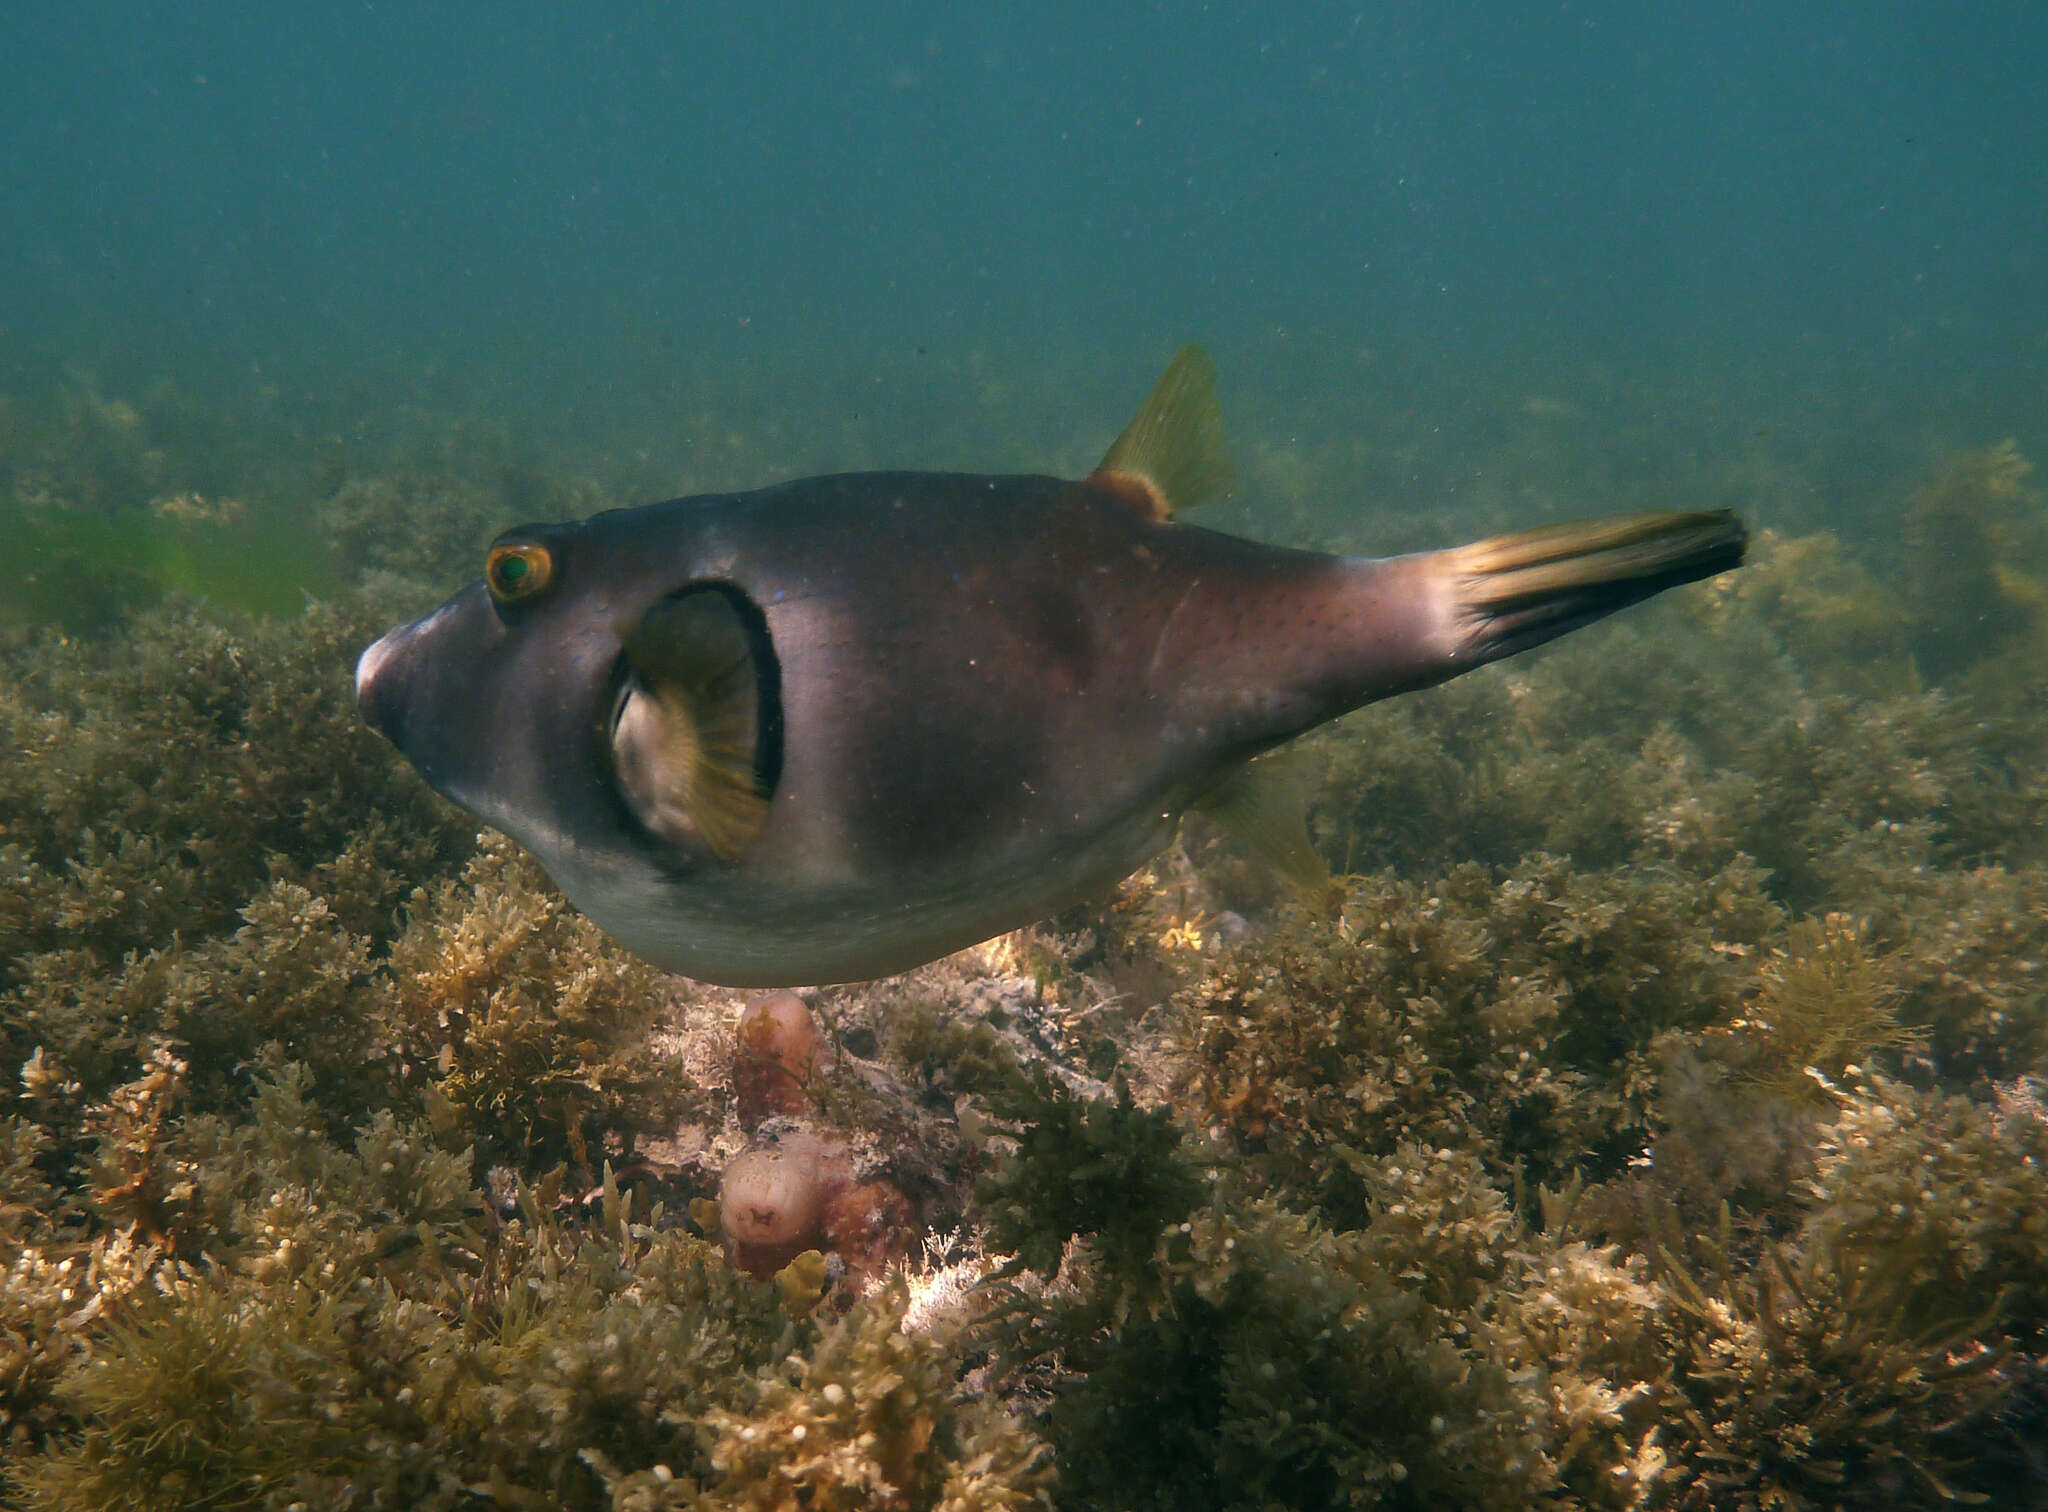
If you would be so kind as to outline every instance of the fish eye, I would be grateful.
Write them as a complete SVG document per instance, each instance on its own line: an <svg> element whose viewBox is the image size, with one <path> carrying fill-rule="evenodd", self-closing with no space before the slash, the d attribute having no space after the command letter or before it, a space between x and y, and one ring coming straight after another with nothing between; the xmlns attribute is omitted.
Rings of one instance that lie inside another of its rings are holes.
<svg viewBox="0 0 2048 1512"><path fill-rule="evenodd" d="M488 555L485 570L485 581L491 595L499 604L512 604L532 599L546 590L552 578L552 556L545 546L530 543L503 543L493 546Z"/></svg>

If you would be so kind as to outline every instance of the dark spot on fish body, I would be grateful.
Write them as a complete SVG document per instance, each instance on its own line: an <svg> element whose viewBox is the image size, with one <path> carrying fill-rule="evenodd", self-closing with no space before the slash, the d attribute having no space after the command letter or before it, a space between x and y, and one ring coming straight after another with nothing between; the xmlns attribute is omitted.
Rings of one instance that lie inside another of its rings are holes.
<svg viewBox="0 0 2048 1512"><path fill-rule="evenodd" d="M1095 676L1097 665L1096 645L1087 617L1073 597L1065 595L1036 595L1028 608L1033 621L1028 630L1028 641L1042 659L1038 663L1049 692L1071 696L1085 694Z"/></svg>
<svg viewBox="0 0 2048 1512"><path fill-rule="evenodd" d="M856 819L855 844L876 863L910 873L956 861L994 838L1020 832L1036 797L1022 783L1017 751L1001 729L983 729L912 749L899 748L892 759L870 770L864 785L869 799Z"/></svg>

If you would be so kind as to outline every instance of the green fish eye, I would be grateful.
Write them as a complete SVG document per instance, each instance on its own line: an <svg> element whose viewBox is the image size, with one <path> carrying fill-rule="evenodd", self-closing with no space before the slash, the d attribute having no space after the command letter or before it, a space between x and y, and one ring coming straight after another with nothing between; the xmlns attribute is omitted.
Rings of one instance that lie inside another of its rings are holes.
<svg viewBox="0 0 2048 1512"><path fill-rule="evenodd" d="M552 578L552 557L544 546L531 543L505 543L493 546L487 559L485 574L486 585L493 598L503 605L528 600L546 590Z"/></svg>

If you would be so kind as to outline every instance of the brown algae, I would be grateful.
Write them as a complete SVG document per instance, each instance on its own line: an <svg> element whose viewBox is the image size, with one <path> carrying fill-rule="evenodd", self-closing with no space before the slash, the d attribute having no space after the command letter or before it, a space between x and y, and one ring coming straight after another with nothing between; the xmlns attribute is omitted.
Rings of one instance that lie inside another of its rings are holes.
<svg viewBox="0 0 2048 1512"><path fill-rule="evenodd" d="M565 905L508 842L478 835L355 722L346 677L352 650L504 509L462 457L299 479L356 588L268 621L188 599L163 574L116 578L80 623L13 627L0 654L0 1425L7 1503L24 1507L1257 1508L1280 1506L1762 1509L2041 1503L2048 1413L2048 654L2041 500L2010 445L1899 481L1900 556L1812 527L1765 535L1754 566L1699 599L1354 719L1305 743L1318 848L1344 878L1334 907L1308 911L1203 830L1107 900L899 979L758 1009L635 963ZM149 501L266 497L242 476L150 438L168 398L127 410L84 389L7 422L9 505L216 530ZM753 1151L829 1151L833 1177L795 1252L759 1281L721 1253L720 1189ZM539 480L551 499L596 503L591 485Z"/></svg>

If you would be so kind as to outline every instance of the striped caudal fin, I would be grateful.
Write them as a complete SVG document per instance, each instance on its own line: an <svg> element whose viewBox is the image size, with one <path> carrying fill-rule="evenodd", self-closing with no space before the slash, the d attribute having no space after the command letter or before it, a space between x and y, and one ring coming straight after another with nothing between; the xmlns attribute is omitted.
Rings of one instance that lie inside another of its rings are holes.
<svg viewBox="0 0 2048 1512"><path fill-rule="evenodd" d="M1474 666L1528 649L1666 589L1730 570L1743 562L1749 536L1743 524L1729 511L1655 512L1541 528L1489 539L1441 553L1436 560L1450 594L1456 661Z"/></svg>

